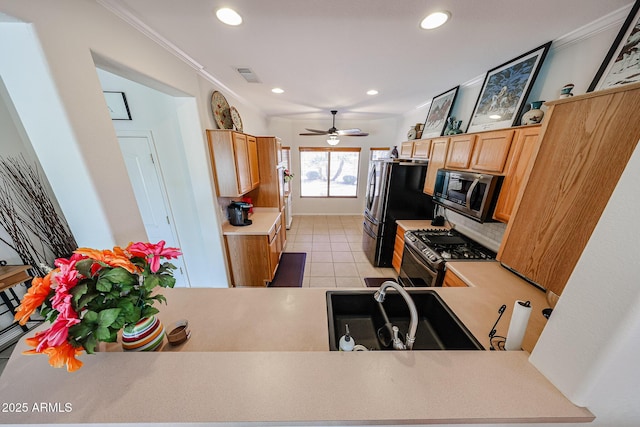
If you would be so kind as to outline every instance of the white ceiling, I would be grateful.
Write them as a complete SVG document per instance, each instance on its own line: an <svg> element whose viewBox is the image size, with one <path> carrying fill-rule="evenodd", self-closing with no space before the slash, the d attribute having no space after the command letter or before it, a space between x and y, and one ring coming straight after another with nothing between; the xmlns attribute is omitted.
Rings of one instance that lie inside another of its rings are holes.
<svg viewBox="0 0 640 427"><path fill-rule="evenodd" d="M376 0L97 0L125 19L173 45L197 63L219 83L221 92L254 105L267 116L308 119L325 117L330 120L329 110L338 109L340 117L370 119L400 115L430 100L436 95L484 74L491 69L549 41L554 40L632 3L627 0ZM443 28L430 31L420 30L419 23L429 12L443 9L449 11L453 17ZM233 8L242 15L244 22L238 27L227 26L216 19L215 10L225 6ZM251 68L262 83L247 83L235 70L239 67ZM285 94L277 95L270 92L276 86L285 90ZM378 89L378 96L365 95L368 89Z"/></svg>

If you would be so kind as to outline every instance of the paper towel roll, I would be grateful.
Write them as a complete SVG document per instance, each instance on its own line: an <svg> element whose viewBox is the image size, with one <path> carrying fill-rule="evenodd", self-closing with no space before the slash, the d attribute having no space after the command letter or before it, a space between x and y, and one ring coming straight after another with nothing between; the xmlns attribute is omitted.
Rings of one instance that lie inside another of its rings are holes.
<svg viewBox="0 0 640 427"><path fill-rule="evenodd" d="M526 302L517 300L514 304L514 307L505 343L505 350L521 350L522 341L527 327L532 308L529 301Z"/></svg>

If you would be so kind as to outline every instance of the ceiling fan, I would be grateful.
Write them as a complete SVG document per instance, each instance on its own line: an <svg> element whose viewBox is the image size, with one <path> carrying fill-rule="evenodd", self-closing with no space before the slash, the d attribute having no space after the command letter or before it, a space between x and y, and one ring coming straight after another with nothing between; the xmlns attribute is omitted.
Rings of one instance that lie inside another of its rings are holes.
<svg viewBox="0 0 640 427"><path fill-rule="evenodd" d="M305 136L324 135L328 135L332 137L343 136L368 136L369 134L360 130L361 129L356 128L340 130L335 127L335 117L337 113L337 110L332 110L331 113L333 116L333 123L331 128L327 130L320 130L305 128L310 132L305 133L301 133L298 135Z"/></svg>

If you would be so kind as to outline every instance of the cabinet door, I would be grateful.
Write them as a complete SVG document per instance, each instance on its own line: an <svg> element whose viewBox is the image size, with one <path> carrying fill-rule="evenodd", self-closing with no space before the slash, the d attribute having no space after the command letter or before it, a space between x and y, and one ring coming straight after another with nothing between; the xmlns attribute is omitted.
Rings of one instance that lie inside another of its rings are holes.
<svg viewBox="0 0 640 427"><path fill-rule="evenodd" d="M400 149L399 153L399 157L404 158L411 158L411 157L413 153L413 148L414 142L412 141L407 141L402 143Z"/></svg>
<svg viewBox="0 0 640 427"><path fill-rule="evenodd" d="M433 195L437 171L439 169L444 167L446 159L449 142L449 138L441 138L432 140L430 158L429 167L428 167L424 185L423 192L430 195Z"/></svg>
<svg viewBox="0 0 640 427"><path fill-rule="evenodd" d="M252 189L252 181L248 150L247 145L247 139L246 135L234 132L233 137L234 159L236 167L238 189L240 194L244 194Z"/></svg>
<svg viewBox="0 0 640 427"><path fill-rule="evenodd" d="M461 169L467 169L469 166L476 138L476 135L470 134L468 135L461 135L450 138L449 147L445 165L446 168Z"/></svg>
<svg viewBox="0 0 640 427"><path fill-rule="evenodd" d="M274 226L276 229L275 233L269 243L269 266L270 276L269 281L272 280L276 272L282 250L281 231L281 224L278 220Z"/></svg>
<svg viewBox="0 0 640 427"><path fill-rule="evenodd" d="M519 196L503 239L499 255L502 262L557 295L561 294L606 206L630 157L636 149L640 132L640 120L637 120L640 102L640 88L636 85L627 85L632 89L606 90L552 102L543 126L538 149L524 188Z"/></svg>
<svg viewBox="0 0 640 427"><path fill-rule="evenodd" d="M513 130L503 130L501 131L489 132L478 134L472 160L471 169L475 170L495 173L499 174L503 172L515 131Z"/></svg>
<svg viewBox="0 0 640 427"><path fill-rule="evenodd" d="M431 140L429 139L422 139L414 141L413 146L413 153L411 157L421 159L428 159L430 154Z"/></svg>
<svg viewBox="0 0 640 427"><path fill-rule="evenodd" d="M468 287L468 285L458 276L450 270L447 270L445 274L443 282L442 287Z"/></svg>
<svg viewBox="0 0 640 427"><path fill-rule="evenodd" d="M394 245L394 249L392 261L392 265L399 275L401 265L404 247L404 239L405 229L398 224Z"/></svg>
<svg viewBox="0 0 640 427"><path fill-rule="evenodd" d="M540 126L535 127L519 129L514 140L506 173L494 213L493 218L506 223L509 221L516 199L520 190L523 186L525 175L536 147L540 130Z"/></svg>
<svg viewBox="0 0 640 427"><path fill-rule="evenodd" d="M251 189L256 188L260 181L259 170L258 155L257 142L255 137L247 135L246 140L248 156L249 169L250 173Z"/></svg>

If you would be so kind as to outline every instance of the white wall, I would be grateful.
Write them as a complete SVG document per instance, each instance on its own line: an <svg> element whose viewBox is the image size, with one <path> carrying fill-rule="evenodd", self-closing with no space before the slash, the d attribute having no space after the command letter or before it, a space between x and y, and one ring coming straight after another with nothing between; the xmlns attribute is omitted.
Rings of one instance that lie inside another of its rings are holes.
<svg viewBox="0 0 640 427"><path fill-rule="evenodd" d="M32 24L0 23L0 38L12 42L0 44L0 72L31 142L79 245L104 248L144 239L146 235L127 176L113 125L106 108L95 65L173 95L195 100L195 105L176 101L177 114L181 117L179 131L174 127L168 131L179 135L185 143L183 153L176 155L188 172L181 171L174 185L191 185L191 202L195 209L190 220L201 227L191 231L198 234L201 242L197 250L203 271L196 283L202 286L228 286L215 192L212 185L204 129L216 127L211 113L210 98L215 86L188 65L96 3L76 0L18 2L1 0L0 8L4 13ZM266 133L265 119L261 113L228 95L229 104L236 106L242 115L246 132L259 134ZM176 203L181 201L175 190Z"/></svg>
<svg viewBox="0 0 640 427"><path fill-rule="evenodd" d="M359 215L364 212L364 199L366 192L366 184L370 149L376 147L392 147L396 145L394 136L398 127L398 118L392 118L362 121L356 120L341 120L338 115L336 122L336 128L359 128L370 134L365 137L340 137L340 144L336 147L361 147L358 180L357 198L300 198L300 162L299 147L328 147L325 136L300 136L299 133L306 132L304 128L321 129L327 129L331 127L331 115L328 111L326 120L297 120L293 121L279 118L272 118L269 122L269 132L280 137L283 142L283 146L291 146L291 167L294 178L292 182L292 203L294 215L319 214L352 214Z"/></svg>

